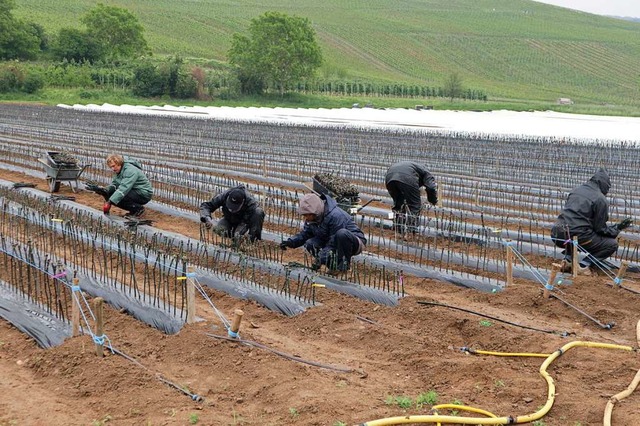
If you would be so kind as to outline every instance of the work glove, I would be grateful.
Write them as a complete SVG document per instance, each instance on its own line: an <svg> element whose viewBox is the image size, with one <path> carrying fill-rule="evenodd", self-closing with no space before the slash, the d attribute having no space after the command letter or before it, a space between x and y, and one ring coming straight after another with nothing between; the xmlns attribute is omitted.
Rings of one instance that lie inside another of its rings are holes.
<svg viewBox="0 0 640 426"><path fill-rule="evenodd" d="M202 216L200 217L200 221L204 224L207 229L211 229L213 226L213 222L211 218L212 217Z"/></svg>
<svg viewBox="0 0 640 426"><path fill-rule="evenodd" d="M105 202L102 209L104 214L107 215L110 213L110 208L111 210L112 205L109 201Z"/></svg>
<svg viewBox="0 0 640 426"><path fill-rule="evenodd" d="M241 224L236 227L235 234L239 236L242 236L248 232L249 230L248 226L245 224Z"/></svg>
<svg viewBox="0 0 640 426"><path fill-rule="evenodd" d="M281 250L285 250L288 248L292 247L292 245L290 241L288 240L284 240L286 241L282 241L279 246Z"/></svg>
<svg viewBox="0 0 640 426"><path fill-rule="evenodd" d="M618 230L623 230L627 228L632 225L633 220L629 217L627 217L617 224L616 226Z"/></svg>
<svg viewBox="0 0 640 426"><path fill-rule="evenodd" d="M85 185L85 189L90 191L95 192L98 190L99 186L95 184L91 183L86 183Z"/></svg>
<svg viewBox="0 0 640 426"><path fill-rule="evenodd" d="M429 203L435 206L438 202L438 198L436 193L431 192L427 192L427 198Z"/></svg>

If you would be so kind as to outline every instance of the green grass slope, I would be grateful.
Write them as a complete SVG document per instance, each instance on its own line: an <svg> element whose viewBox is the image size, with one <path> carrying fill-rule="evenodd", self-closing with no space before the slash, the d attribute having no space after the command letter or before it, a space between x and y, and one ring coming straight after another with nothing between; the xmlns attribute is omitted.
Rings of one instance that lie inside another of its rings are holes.
<svg viewBox="0 0 640 426"><path fill-rule="evenodd" d="M326 60L321 74L328 78L398 81L438 86L453 72L461 74L465 87L485 90L491 98L526 99L551 102L559 97L569 97L578 102L630 105L638 105L640 97L640 23L621 20L572 11L528 0L262 0L101 0L102 3L127 8L139 18L145 28L145 35L154 53L213 59L225 62L232 34L245 31L251 19L270 9L309 18L317 32ZM51 33L66 25L80 27L79 17L99 1L86 0L17 0L15 15L40 23Z"/></svg>

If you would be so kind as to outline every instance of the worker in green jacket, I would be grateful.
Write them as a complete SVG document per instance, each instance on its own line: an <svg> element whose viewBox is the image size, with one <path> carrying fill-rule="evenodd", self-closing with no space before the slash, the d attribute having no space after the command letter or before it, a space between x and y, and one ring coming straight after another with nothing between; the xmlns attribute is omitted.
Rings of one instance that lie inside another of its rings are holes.
<svg viewBox="0 0 640 426"><path fill-rule="evenodd" d="M153 191L150 181L143 172L140 163L133 159L124 157L118 154L112 154L107 157L107 165L115 174L110 185L106 187L101 187L94 184L87 184L87 189L95 192L101 195L105 198L105 203L103 206L103 213L109 214L112 205L128 211L127 217L139 218L143 215L145 210L144 206L152 199Z"/></svg>

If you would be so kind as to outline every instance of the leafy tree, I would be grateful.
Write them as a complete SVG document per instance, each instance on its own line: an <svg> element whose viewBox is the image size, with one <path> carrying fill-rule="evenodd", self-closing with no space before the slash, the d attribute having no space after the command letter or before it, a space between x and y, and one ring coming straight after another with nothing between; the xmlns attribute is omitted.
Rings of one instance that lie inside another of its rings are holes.
<svg viewBox="0 0 640 426"><path fill-rule="evenodd" d="M0 59L34 59L40 50L40 41L34 33L29 25L13 17L11 11L14 6L13 0L0 0Z"/></svg>
<svg viewBox="0 0 640 426"><path fill-rule="evenodd" d="M195 97L197 92L198 83L191 73L187 71L180 57L170 58L159 66L147 61L142 61L135 69L134 83L132 87L133 93L138 96L153 97L167 95L173 98L178 98L183 99Z"/></svg>
<svg viewBox="0 0 640 426"><path fill-rule="evenodd" d="M99 43L105 54L106 59L110 60L114 60L126 58L132 58L142 56L150 52L146 41L143 35L144 29L135 16L126 9L113 6L106 6L100 3L84 15L81 20L87 27L87 33L91 38Z"/></svg>
<svg viewBox="0 0 640 426"><path fill-rule="evenodd" d="M249 28L250 37L239 34L234 34L231 47L228 54L231 63L239 68L239 77L244 88L251 89L259 88L266 83L267 87L277 90L282 94L286 89L295 85L302 79L312 76L322 63L322 54L309 20L301 17L291 17L285 14L277 12L267 12L260 17L252 19Z"/></svg>
<svg viewBox="0 0 640 426"><path fill-rule="evenodd" d="M75 28L61 28L51 50L54 57L63 60L78 62L86 61L93 63L103 59L103 52L102 45L98 42L86 32Z"/></svg>
<svg viewBox="0 0 640 426"><path fill-rule="evenodd" d="M452 101L456 98L460 98L463 93L463 85L461 76L455 72L450 75L446 81L443 89L444 95Z"/></svg>

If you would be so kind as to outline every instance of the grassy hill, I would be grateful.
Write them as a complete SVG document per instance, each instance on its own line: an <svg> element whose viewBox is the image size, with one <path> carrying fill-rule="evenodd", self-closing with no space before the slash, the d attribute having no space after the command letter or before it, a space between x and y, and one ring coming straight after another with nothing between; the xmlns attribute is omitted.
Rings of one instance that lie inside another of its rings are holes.
<svg viewBox="0 0 640 426"><path fill-rule="evenodd" d="M491 98L527 99L537 101L552 101L559 97L571 97L575 102L637 105L640 98L640 23L582 13L525 0L261 0L101 0L102 3L127 8L137 16L145 27L145 35L154 53L204 58L225 62L232 34L245 31L251 19L271 9L309 18L314 25L326 59L321 75L332 78L396 81L438 86L453 72L461 74L465 87L484 90ZM40 23L51 33L65 26L80 26L79 17L99 1L81 0L17 0L15 15Z"/></svg>

